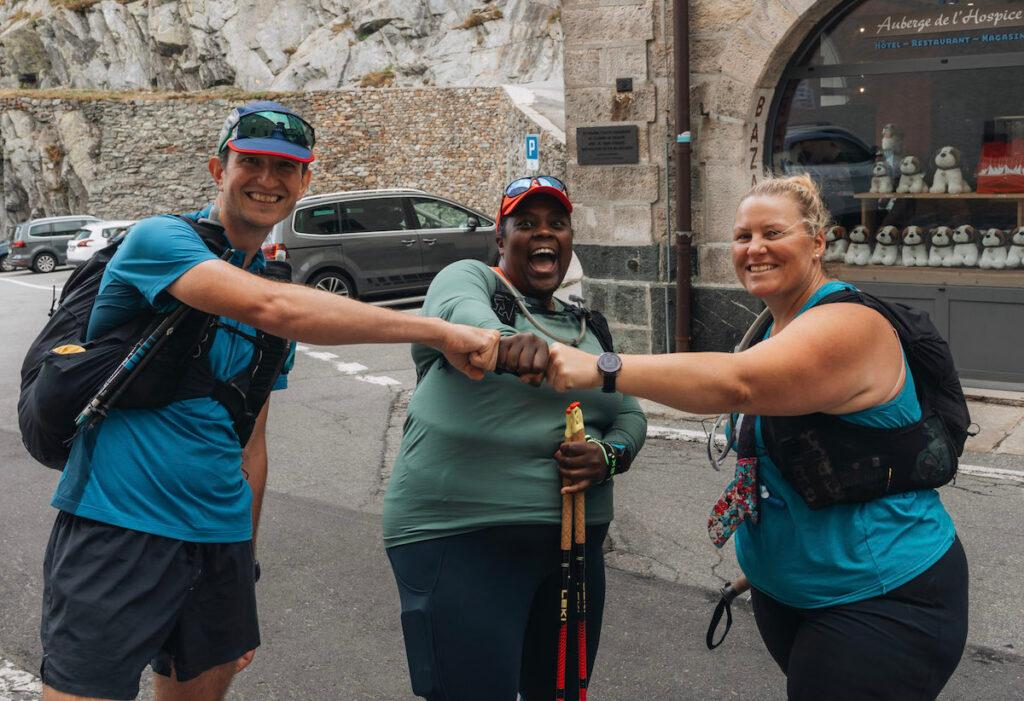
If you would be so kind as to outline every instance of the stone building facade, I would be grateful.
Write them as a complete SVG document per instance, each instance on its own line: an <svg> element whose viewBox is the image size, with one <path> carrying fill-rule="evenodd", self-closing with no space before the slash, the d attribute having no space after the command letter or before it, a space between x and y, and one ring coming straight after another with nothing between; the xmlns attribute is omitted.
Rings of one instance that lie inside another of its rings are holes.
<svg viewBox="0 0 1024 701"><path fill-rule="evenodd" d="M743 194L768 170L782 174L807 173L816 181L837 225L868 240L871 259L839 255L833 274L879 296L926 310L948 339L962 379L972 385L1002 389L1024 388L1024 369L1015 350L1024 339L1024 121L1018 103L1024 84L1024 3L1020 0L944 0L689 0L689 43L692 222L694 248L691 350L729 350L762 305L738 287L729 257L733 215ZM674 332L673 256L675 193L671 146L675 143L672 0L564 0L567 173L578 205L574 217L589 296L605 309L629 351L668 351ZM640 154L632 163L581 165L580 129L635 127ZM912 228L929 257L908 262L898 246ZM908 157L928 188L895 190ZM964 249L948 258L933 249L956 244ZM949 184L949 168L956 168L956 186Z"/></svg>
<svg viewBox="0 0 1024 701"><path fill-rule="evenodd" d="M640 352L668 351L674 332L674 170L671 147L675 140L674 122L672 0L564 0L562 17L565 42L567 173L578 205L574 217L578 251L584 266L588 296L607 311L625 348ZM750 152L758 141L757 126L768 113L761 100L765 87L772 88L802 35L840 0L755 0L739 3L728 0L690 0L691 130L693 135L692 198L694 245L692 350L723 350L731 347L761 306L737 286L728 255L732 218L740 197L763 167L760 154ZM637 125L639 133L639 163L625 165L578 165L575 137L577 127ZM617 79L632 79L632 91L617 91Z"/></svg>
<svg viewBox="0 0 1024 701"><path fill-rule="evenodd" d="M228 99L215 93L169 94L120 93L93 99L66 94L25 91L0 95L0 177L4 204L0 211L0 239L7 237L15 224L31 216L82 213L113 219L142 217L155 212L181 211L200 207L215 194L206 164L227 110L249 98L242 96ZM270 96L309 116L317 131L315 174L310 194L343 190L414 186L492 214L510 174L523 171L523 134L541 131L540 156L545 168L558 176L564 174L564 144L560 132L545 132L517 107L505 89L499 88L396 88L283 93Z"/></svg>

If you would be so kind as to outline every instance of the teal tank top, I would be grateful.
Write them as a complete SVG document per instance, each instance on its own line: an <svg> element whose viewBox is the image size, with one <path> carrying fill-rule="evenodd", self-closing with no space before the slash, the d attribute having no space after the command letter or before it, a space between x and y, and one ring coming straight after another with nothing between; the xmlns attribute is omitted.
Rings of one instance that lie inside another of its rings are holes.
<svg viewBox="0 0 1024 701"><path fill-rule="evenodd" d="M744 521L735 536L737 560L753 586L784 604L800 608L822 608L871 598L895 589L925 571L947 551L956 535L954 525L935 490L920 490L896 494L860 504L838 505L813 512L783 477L765 451L759 419L755 425L761 495L759 524ZM892 401L864 410L839 416L844 420L871 427L892 428L908 425L920 419L921 412L912 375L908 366L903 389ZM833 280L817 290L800 310L800 314L819 303L825 296L841 289L855 289L853 285Z"/></svg>

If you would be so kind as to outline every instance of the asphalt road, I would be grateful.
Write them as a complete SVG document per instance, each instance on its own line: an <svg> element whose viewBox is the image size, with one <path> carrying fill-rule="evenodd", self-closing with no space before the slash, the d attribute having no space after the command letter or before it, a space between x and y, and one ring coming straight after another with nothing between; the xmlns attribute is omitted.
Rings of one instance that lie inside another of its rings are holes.
<svg viewBox="0 0 1024 701"><path fill-rule="evenodd" d="M304 348L286 390L273 397L269 430L271 471L259 541L264 577L259 586L263 643L251 668L236 680L231 699L411 699L401 639L396 589L380 543L379 504L391 456L400 434L403 405L415 381L407 348L358 346L347 348ZM606 622L590 696L594 699L784 699L786 682L761 645L748 606L740 601L729 640L713 653L702 642L719 582L737 573L730 547L717 553L702 533L707 508L727 478L706 468L700 445L652 439L629 475L616 481L617 515L608 545L609 577ZM17 373L26 346L45 319L50 297L45 286L66 279L66 270L44 276L21 273L0 274L0 362L10 370L0 377L0 661L34 672L39 660L38 629L42 554L55 513L47 504L58 474L36 465L21 448L16 419ZM1020 485L965 477L944 493L970 557L972 576L972 622L968 648L942 699L1024 699L1024 610L1021 605L1024 542L1021 516L1024 490ZM6 697L0 685L0 698L32 699L32 693Z"/></svg>

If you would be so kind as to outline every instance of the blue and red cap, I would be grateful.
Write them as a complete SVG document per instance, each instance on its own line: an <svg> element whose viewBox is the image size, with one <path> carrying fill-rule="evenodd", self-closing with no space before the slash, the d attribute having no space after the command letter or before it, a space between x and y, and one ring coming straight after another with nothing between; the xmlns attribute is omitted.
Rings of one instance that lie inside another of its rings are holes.
<svg viewBox="0 0 1024 701"><path fill-rule="evenodd" d="M221 154L226 148L239 153L276 156L303 163L310 163L315 159L312 150L315 143L315 132L312 126L293 111L276 102L268 101L254 101L232 110L224 121L218 140L217 152Z"/></svg>

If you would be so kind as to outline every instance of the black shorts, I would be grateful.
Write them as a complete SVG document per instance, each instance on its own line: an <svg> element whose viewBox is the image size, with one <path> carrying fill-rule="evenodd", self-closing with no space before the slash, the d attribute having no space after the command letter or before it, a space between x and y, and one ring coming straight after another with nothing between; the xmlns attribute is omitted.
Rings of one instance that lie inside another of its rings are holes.
<svg viewBox="0 0 1024 701"><path fill-rule="evenodd" d="M499 526L387 548L387 552L396 578L401 604L401 620L413 693L431 701L460 701L484 699L517 699L517 691L524 701L549 701L555 694L561 584L560 525ZM588 678L592 670L599 647L605 596L605 572L602 546L608 530L607 524L586 527L586 645ZM567 636L567 701L578 699L577 664L577 635ZM568 606L569 631L577 631L575 605Z"/></svg>
<svg viewBox="0 0 1024 701"><path fill-rule="evenodd" d="M968 623L968 565L958 537L944 555L926 571L891 592L869 599L821 609L796 609L783 604L755 589L751 594L756 623L772 657L787 676L788 699L795 701L826 699L833 701L935 699L958 665L965 646Z"/></svg>
<svg viewBox="0 0 1024 701"><path fill-rule="evenodd" d="M115 699L134 699L138 693L141 673L150 662L155 672L169 677L172 669L180 682L191 679L211 668L236 659L259 644L252 543L192 543L121 528L60 512L56 519L45 556L41 636L43 655L40 674L44 683L64 693Z"/></svg>

